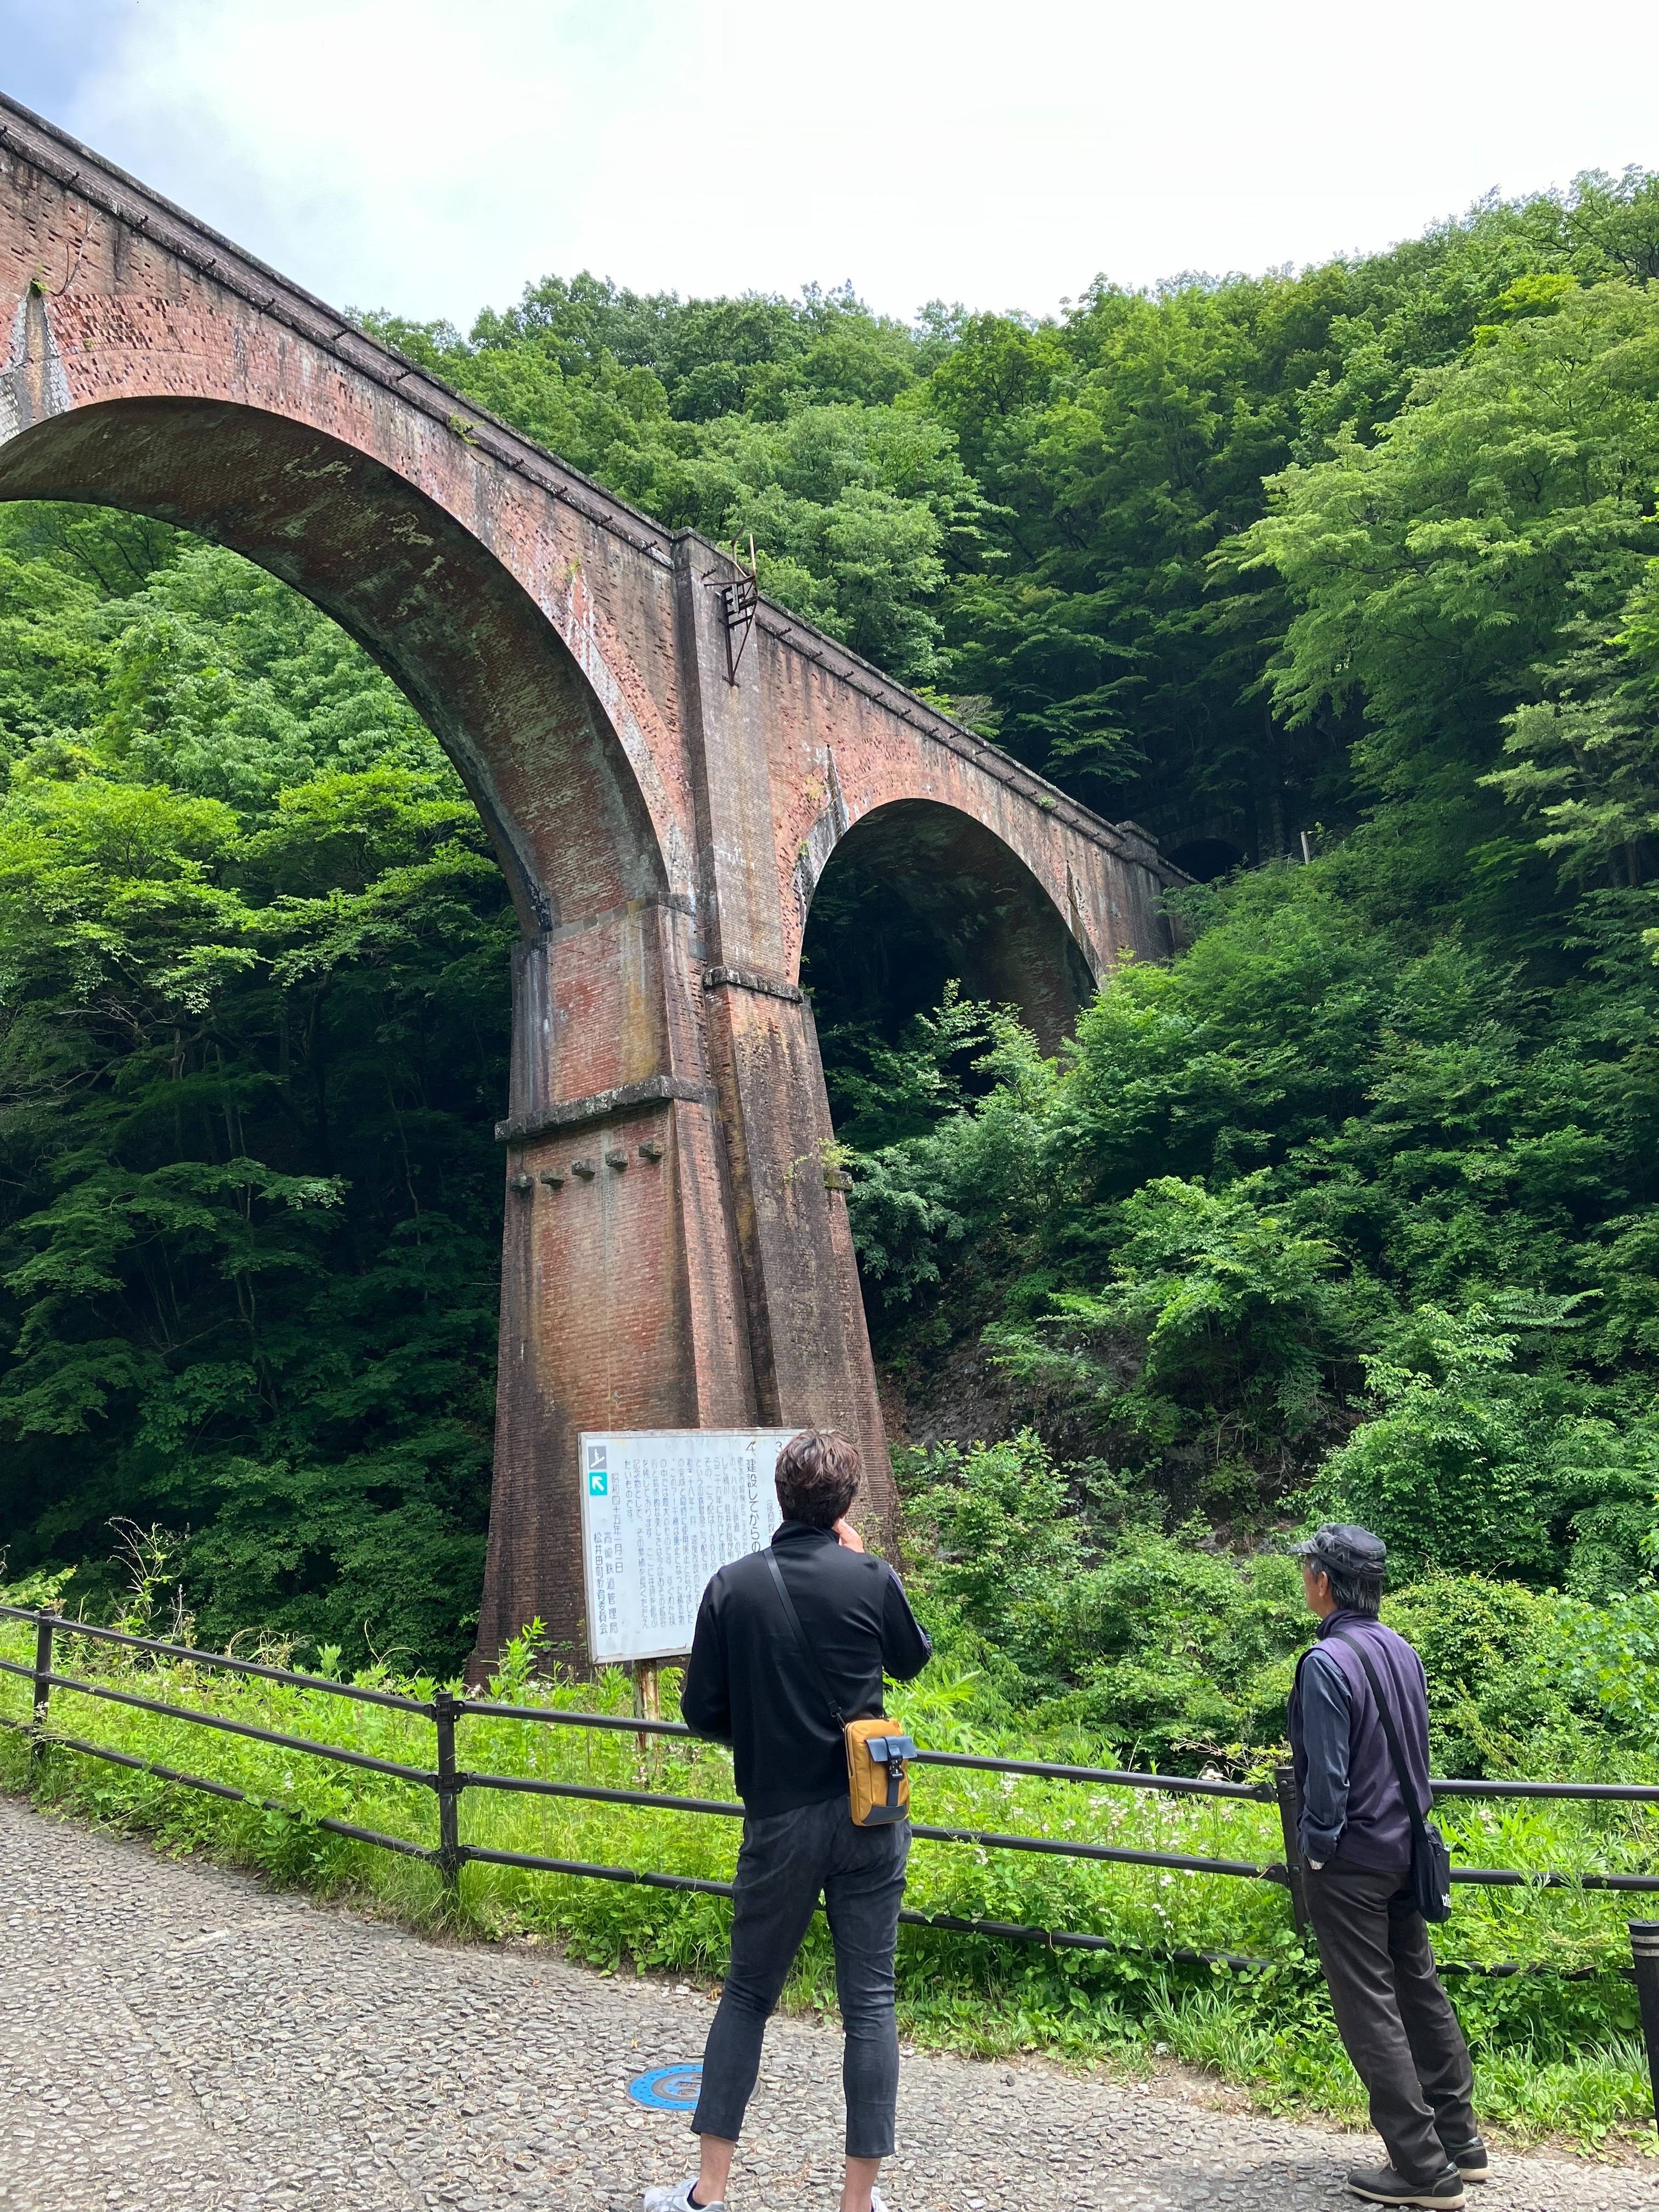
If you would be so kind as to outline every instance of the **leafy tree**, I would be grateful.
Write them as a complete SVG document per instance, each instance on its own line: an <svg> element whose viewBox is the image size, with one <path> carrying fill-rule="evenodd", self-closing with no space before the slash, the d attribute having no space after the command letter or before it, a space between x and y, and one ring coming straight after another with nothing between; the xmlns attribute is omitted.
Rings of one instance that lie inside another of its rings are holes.
<svg viewBox="0 0 1659 2212"><path fill-rule="evenodd" d="M1327 1463L1321 1486L1332 1510L1378 1528L1406 1572L1441 1565L1504 1577L1541 1578L1559 1565L1567 1536L1577 1536L1568 1572L1572 1587L1594 1598L1638 1578L1659 1483L1659 1432L1645 1421L1626 1431L1583 1412L1583 1393L1558 1372L1528 1375L1513 1367L1519 1337L1478 1305L1456 1316L1425 1303L1395 1328L1389 1352L1368 1362L1370 1387L1380 1407Z"/></svg>
<svg viewBox="0 0 1659 2212"><path fill-rule="evenodd" d="M1541 696L1521 706L1506 720L1502 762L1481 781L1504 795L1539 832L1534 842L1571 884L1635 892L1650 883L1659 866L1659 561L1650 562L1613 624L1581 621L1571 627L1566 648L1537 672Z"/></svg>
<svg viewBox="0 0 1659 2212"><path fill-rule="evenodd" d="M1368 790L1391 799L1392 830L1411 825L1424 896L1462 903L1478 917L1491 896L1511 901L1527 854L1483 803L1482 773L1494 765L1504 715L1540 695L1542 666L1561 652L1570 624L1609 621L1625 605L1656 543L1652 486L1659 478L1659 296L1613 283L1559 293L1550 313L1518 321L1446 368L1421 374L1404 409L1368 447L1345 433L1332 459L1284 471L1270 483L1273 508L1243 535L1227 562L1247 571L1271 566L1297 605L1272 673L1274 696L1295 726L1326 708L1363 707L1364 731L1350 755Z"/></svg>
<svg viewBox="0 0 1659 2212"><path fill-rule="evenodd" d="M118 517L56 537L40 511L7 510L0 570L15 637L1 726L13 773L0 821L0 1431L7 1438L0 1525L21 1566L36 1559L100 1559L112 1515L191 1530L182 1568L204 1629L224 1636L252 1624L360 1650L368 1642L457 1660L482 1557L498 1267L499 1165L489 1133L506 1048L507 895L459 781L407 706L331 623L233 556L173 538L144 540L148 573L116 597L86 574L115 574L134 541Z"/></svg>
<svg viewBox="0 0 1659 2212"><path fill-rule="evenodd" d="M1082 1020L1073 1052L1058 1066L1007 1043L991 1091L944 1103L933 1127L860 1158L850 1204L879 1346L925 1404L963 1334L981 1331L1020 1409L1072 1450L1102 1457L1177 1515L1198 1503L1237 1528L1340 1488L1413 1559L1605 1589L1637 1579L1652 1514L1656 1259L1652 1046L1659 992L1628 951L1544 994L1455 935L1420 940L1415 916L1381 923L1352 895L1347 854L1306 867L1257 872L1201 902L1190 948L1172 967L1121 969ZM1471 1349L1452 1372L1430 1349L1436 1328Z"/></svg>
<svg viewBox="0 0 1659 2212"><path fill-rule="evenodd" d="M1026 1381L1055 1380L1089 1396L1100 1419L1157 1446L1169 1446L1197 1425L1206 1431L1218 1455L1240 1437L1257 1444L1281 1432L1293 1438L1313 1426L1328 1399L1329 1377L1352 1334L1342 1296L1329 1282L1340 1256L1326 1240L1294 1231L1265 1200L1266 1170L1212 1194L1200 1183L1165 1176L1145 1182L1117 1208L1112 1283L1104 1289L1054 1291L1050 1319L989 1334L1000 1362Z"/></svg>

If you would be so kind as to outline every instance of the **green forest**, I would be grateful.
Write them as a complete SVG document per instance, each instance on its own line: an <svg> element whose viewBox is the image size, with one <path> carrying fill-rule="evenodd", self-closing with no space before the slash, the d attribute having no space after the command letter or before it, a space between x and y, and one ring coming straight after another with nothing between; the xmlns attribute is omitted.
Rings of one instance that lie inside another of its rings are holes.
<svg viewBox="0 0 1659 2212"><path fill-rule="evenodd" d="M1304 1638L1283 1538L1318 1514L1365 1520L1391 1544L1400 1620L1436 1638L1444 1771L1653 1760L1659 1737L1659 177L1637 171L1477 208L1403 246L1310 269L1123 290L1102 279L1054 319L931 307L909 325L872 314L849 291L690 301L550 276L470 331L366 314L379 337L666 524L755 541L763 587L1107 817L1144 823L1196 879L1176 897L1180 957L1114 975L1054 1059L1003 1008L973 1004L868 881L830 878L807 949L877 1356L936 1446L899 1453L924 1602L978 1668L976 1697L1172 1763L1243 1757L1281 1734L1284 1661ZM135 516L14 504L0 531L0 1581L110 1607L120 1531L141 1531L204 1638L264 1631L301 1653L453 1670L471 1643L489 1496L512 912L480 823L438 744L368 657L308 603L229 552Z"/></svg>

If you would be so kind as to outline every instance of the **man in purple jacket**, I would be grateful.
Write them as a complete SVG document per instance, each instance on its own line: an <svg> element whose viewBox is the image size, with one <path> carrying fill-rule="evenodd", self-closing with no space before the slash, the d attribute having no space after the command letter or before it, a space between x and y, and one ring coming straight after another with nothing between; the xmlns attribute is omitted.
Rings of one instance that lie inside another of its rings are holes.
<svg viewBox="0 0 1659 2212"><path fill-rule="evenodd" d="M1486 2179L1489 2164L1472 2112L1472 2072L1466 2044L1437 1973L1425 1921L1409 1887L1413 1827L1365 1668L1355 1647L1361 1644L1388 1701L1407 1770L1422 1813L1430 1808L1426 1678L1416 1650L1378 1619L1386 1547L1371 1532L1351 1524L1326 1524L1299 1547L1306 1601L1320 1621L1318 1639L1300 1663L1289 1706L1289 1733L1302 1804L1300 1834L1304 1887L1339 2031L1352 2063L1369 2092L1370 2118L1389 2154L1386 2167L1352 2171L1348 2186L1373 2203L1451 2210L1465 2203L1465 2183Z"/></svg>

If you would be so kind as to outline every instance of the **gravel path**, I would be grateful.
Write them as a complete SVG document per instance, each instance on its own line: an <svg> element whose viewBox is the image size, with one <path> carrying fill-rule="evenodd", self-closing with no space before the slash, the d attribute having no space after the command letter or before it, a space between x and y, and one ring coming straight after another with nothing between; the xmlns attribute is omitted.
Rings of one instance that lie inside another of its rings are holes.
<svg viewBox="0 0 1659 2212"><path fill-rule="evenodd" d="M644 2069L699 2057L712 2003L686 1985L604 1978L542 1953L447 1946L263 1887L229 1870L160 1859L142 1844L56 1821L0 1798L0 2206L9 2212L497 2212L497 2208L638 2208L640 2187L689 2171L686 2114L641 2111L625 2085ZM1034 2062L988 2063L916 2054L903 2067L899 2155L883 2179L894 2212L1303 2212L1352 2203L1340 2177L1370 2140L1213 2108L1203 2090L1174 2081L1123 2087ZM732 2189L737 2212L834 2207L840 2148L839 2033L807 2022L775 2021ZM1656 2171L1540 2157L1504 2160L1479 2212L1655 2212Z"/></svg>

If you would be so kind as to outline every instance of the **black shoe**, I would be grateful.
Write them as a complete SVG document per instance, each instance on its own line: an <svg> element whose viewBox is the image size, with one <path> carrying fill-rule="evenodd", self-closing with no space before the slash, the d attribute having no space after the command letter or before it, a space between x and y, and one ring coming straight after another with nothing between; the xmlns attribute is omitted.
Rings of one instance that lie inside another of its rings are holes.
<svg viewBox="0 0 1659 2212"><path fill-rule="evenodd" d="M1478 2135L1460 2146L1446 2145L1447 2154L1465 2182L1485 2183L1490 2172L1486 2146Z"/></svg>
<svg viewBox="0 0 1659 2212"><path fill-rule="evenodd" d="M1350 2171L1346 2179L1348 2187L1367 2201L1390 2205L1425 2208L1425 2212L1454 2212L1466 2203L1464 2178L1455 2164L1449 2163L1441 2173L1422 2185L1408 2181L1390 2166Z"/></svg>

